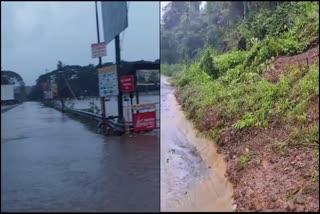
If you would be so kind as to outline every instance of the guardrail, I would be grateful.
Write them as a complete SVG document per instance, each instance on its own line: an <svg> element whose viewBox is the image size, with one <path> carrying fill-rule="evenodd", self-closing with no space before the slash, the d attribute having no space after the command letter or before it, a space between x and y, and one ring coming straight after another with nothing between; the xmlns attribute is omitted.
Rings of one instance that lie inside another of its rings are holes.
<svg viewBox="0 0 320 214"><path fill-rule="evenodd" d="M16 105L4 106L6 107L2 106L1 107L1 113L3 113L10 110L11 109L19 105L20 104L14 104Z"/></svg>
<svg viewBox="0 0 320 214"><path fill-rule="evenodd" d="M72 108L68 107L65 107L63 110L61 106L54 103L44 103L60 111L64 111L69 113L78 115L84 117L89 118L95 120L99 123L99 126L102 125L102 121L103 119L102 115L101 115L86 111ZM106 117L106 122L108 126L117 131L124 132L125 128L125 124L123 123L119 123L113 120L118 118L118 116L108 116L110 117ZM132 130L133 130L133 123L131 122L129 122L129 129ZM142 108L143 105L144 104L140 104ZM157 121L159 122L159 118ZM159 129L159 127L156 128Z"/></svg>
<svg viewBox="0 0 320 214"><path fill-rule="evenodd" d="M96 114L94 113L81 110L74 109L66 107L65 106L65 111L82 116L91 118L92 119L99 121L97 122L102 122L103 118L102 115ZM106 123L111 127L118 130L124 130L124 124L120 124L111 120L118 118L118 116L110 116L106 118Z"/></svg>
<svg viewBox="0 0 320 214"><path fill-rule="evenodd" d="M67 107L62 108L61 106L54 103L45 102L43 103L54 108L60 111L64 111L69 113L78 115L84 117L96 120L97 121L101 124L102 124L102 120L103 118L101 115L86 111L75 109ZM124 129L124 124L120 124L111 120L118 118L118 116L110 116L106 118L106 123L112 128L119 131L123 131Z"/></svg>

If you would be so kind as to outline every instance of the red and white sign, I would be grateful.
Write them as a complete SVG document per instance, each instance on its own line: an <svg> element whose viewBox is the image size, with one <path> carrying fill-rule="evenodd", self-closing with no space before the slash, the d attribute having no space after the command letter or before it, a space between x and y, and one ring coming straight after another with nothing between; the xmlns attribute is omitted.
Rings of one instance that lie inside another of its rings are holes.
<svg viewBox="0 0 320 214"><path fill-rule="evenodd" d="M122 92L130 92L134 90L134 76L132 75L127 75L125 76L121 76L120 79L120 88Z"/></svg>
<svg viewBox="0 0 320 214"><path fill-rule="evenodd" d="M106 42L103 42L99 43L91 44L92 58L96 58L104 56L106 56Z"/></svg>
<svg viewBox="0 0 320 214"><path fill-rule="evenodd" d="M133 120L134 124L134 130L135 132L142 131L146 131L156 129L156 111L154 111L150 112L136 113L132 116L134 116Z"/></svg>

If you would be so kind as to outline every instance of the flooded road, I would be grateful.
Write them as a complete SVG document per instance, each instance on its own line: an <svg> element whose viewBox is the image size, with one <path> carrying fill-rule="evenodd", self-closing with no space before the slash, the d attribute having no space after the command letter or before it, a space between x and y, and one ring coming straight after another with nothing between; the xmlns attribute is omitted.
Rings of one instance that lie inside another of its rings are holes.
<svg viewBox="0 0 320 214"><path fill-rule="evenodd" d="M174 89L168 83L166 77L161 77L161 172L161 211L232 211L232 193L233 195L232 186L225 177L226 164L223 159L222 155L217 154L213 142L196 136L197 135L192 124L185 117L174 97Z"/></svg>
<svg viewBox="0 0 320 214"><path fill-rule="evenodd" d="M142 134L132 138L126 137L105 137L90 130L86 125L72 119L58 111L45 107L36 102L26 102L1 115L1 211L124 211L159 211L160 207L159 200L160 191L159 152L160 148L159 141L159 133Z"/></svg>

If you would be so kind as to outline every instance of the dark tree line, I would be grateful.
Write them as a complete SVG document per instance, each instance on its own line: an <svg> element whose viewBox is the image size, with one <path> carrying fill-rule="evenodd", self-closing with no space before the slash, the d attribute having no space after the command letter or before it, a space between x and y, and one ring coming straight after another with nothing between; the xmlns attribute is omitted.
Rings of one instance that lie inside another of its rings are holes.
<svg viewBox="0 0 320 214"><path fill-rule="evenodd" d="M74 65L66 65L62 62L58 61L56 69L48 73L42 75L36 80L36 84L33 88L31 92L30 99L35 100L39 100L43 99L43 95L46 88L44 88L45 83L49 83L50 79L50 76L55 76L58 87L58 93L60 98L73 98L73 95L70 91L68 87L64 78L66 78L70 86L76 97L83 96L99 96L98 79L98 75L96 67L92 64L84 66ZM154 62L142 61L128 62L124 61L120 62L124 65L129 64L138 64L145 63L143 64L152 63L159 63L159 59ZM114 63L104 63L103 66L109 66ZM151 78L155 79L154 77Z"/></svg>

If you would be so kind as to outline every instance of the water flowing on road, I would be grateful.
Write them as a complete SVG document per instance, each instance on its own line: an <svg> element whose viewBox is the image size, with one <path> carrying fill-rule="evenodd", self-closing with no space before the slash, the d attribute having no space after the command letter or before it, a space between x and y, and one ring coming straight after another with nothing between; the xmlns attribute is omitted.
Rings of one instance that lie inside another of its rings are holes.
<svg viewBox="0 0 320 214"><path fill-rule="evenodd" d="M174 90L169 84L166 77L161 77L161 211L232 211L232 193L233 195L232 186L224 175L226 170L226 164L222 155L216 153L216 149L212 141L197 137L197 133L191 122L186 119L174 96Z"/></svg>

